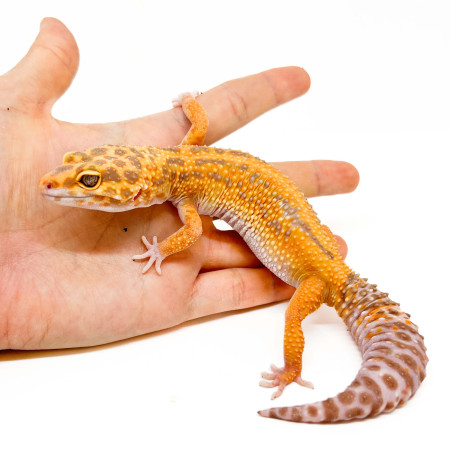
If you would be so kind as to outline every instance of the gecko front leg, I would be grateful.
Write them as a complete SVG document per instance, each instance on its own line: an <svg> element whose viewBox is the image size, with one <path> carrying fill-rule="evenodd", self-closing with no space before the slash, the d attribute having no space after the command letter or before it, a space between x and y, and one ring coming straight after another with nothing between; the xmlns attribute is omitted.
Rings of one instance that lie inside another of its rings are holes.
<svg viewBox="0 0 450 450"><path fill-rule="evenodd" d="M158 244L156 235L153 239L153 244L149 243L145 236L142 236L142 239L147 248L147 252L140 255L133 256L133 260L149 258L149 260L141 273L144 273L155 263L156 272L161 276L161 263L167 256L184 250L191 246L202 234L202 224L201 219L193 202L189 198L181 201L176 205L181 219L184 224L180 229Z"/></svg>
<svg viewBox="0 0 450 450"><path fill-rule="evenodd" d="M180 217L184 224L179 230L158 244L156 235L153 238L153 243L151 243L142 235L142 240L148 251L140 255L133 256L133 260L149 258L149 260L145 266L142 273L144 273L155 263L156 272L161 276L161 264L164 259L171 254L179 252L187 248L191 245L199 238L202 233L202 225L200 217L194 204L190 199L184 199L177 204L178 212ZM186 93L180 95L178 99L174 100L174 106L181 106L186 116L191 123L191 127L183 140L181 145L202 145L204 141L208 125L208 117L205 110L195 99L192 93Z"/></svg>

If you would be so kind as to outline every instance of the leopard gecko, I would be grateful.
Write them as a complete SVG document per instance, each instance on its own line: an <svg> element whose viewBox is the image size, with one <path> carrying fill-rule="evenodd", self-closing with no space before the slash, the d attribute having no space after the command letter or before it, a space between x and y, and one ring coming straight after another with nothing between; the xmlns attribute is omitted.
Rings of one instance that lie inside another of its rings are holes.
<svg viewBox="0 0 450 450"><path fill-rule="evenodd" d="M107 145L65 154L63 164L41 178L40 189L45 197L61 205L115 212L145 207L169 201L177 207L183 226L176 232L159 243L156 236L151 242L142 237L147 252L134 256L134 260L148 259L142 272L147 272L154 263L157 274L161 274L161 264L164 259L191 246L202 235L202 223L199 215L206 215L224 220L236 230L263 264L285 282L297 288L287 307L284 338L284 368L271 367L271 371L262 373L261 387L276 388L273 398L278 397L291 382L311 387L301 376L304 338L301 326L302 320L324 303L334 308L345 323L362 354L362 365L353 382L342 392L331 398L306 405L270 408L259 412L261 416L297 422L330 422L360 419L391 411L412 397L425 377L425 368L428 361L423 339L407 314L383 292L350 269L339 254L337 243L329 228L321 223L305 197L290 179L262 160L245 152L212 147L203 145L208 123L207 113L193 95L184 94L178 102L191 123L191 128L180 145L171 148Z"/></svg>

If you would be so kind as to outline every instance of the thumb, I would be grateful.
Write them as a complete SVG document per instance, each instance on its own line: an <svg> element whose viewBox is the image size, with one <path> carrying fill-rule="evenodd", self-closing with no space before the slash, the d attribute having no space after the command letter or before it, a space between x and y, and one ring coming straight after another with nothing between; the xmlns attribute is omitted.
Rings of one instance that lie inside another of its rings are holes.
<svg viewBox="0 0 450 450"><path fill-rule="evenodd" d="M41 23L39 34L26 55L13 69L4 76L9 86L9 91L13 96L14 107L19 110L37 113L44 111L50 111L54 103L67 89L71 83L77 70L79 61L79 54L77 45L73 36L63 23L53 18L45 18Z"/></svg>

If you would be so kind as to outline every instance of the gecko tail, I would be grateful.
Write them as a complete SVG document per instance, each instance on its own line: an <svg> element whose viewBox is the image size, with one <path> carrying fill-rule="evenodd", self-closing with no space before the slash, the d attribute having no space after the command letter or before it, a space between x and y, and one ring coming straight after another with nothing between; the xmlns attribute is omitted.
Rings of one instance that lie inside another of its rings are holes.
<svg viewBox="0 0 450 450"><path fill-rule="evenodd" d="M408 314L401 311L398 304L389 299L388 295L355 274L351 274L343 292L342 300L335 307L338 313L343 319L362 354L363 363L355 379L343 392L326 400L298 406L272 408L258 412L261 416L296 422L317 423L348 421L374 416L391 411L400 406L413 396L425 377L425 368L428 361L423 338L418 332L417 326L411 322Z"/></svg>

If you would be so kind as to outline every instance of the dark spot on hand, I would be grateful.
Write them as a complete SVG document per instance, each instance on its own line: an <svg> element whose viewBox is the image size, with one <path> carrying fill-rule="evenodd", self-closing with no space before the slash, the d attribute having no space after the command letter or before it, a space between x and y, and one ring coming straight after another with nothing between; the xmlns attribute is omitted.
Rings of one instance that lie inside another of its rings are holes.
<svg viewBox="0 0 450 450"><path fill-rule="evenodd" d="M127 232L128 230L128 228L126 227L122 229L124 230L122 231Z"/></svg>

